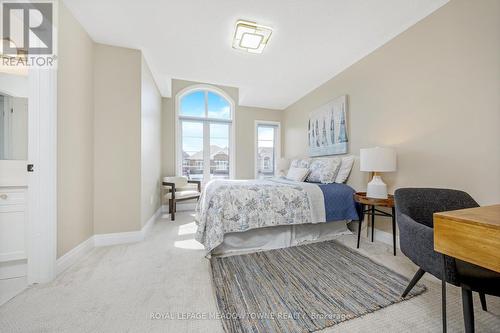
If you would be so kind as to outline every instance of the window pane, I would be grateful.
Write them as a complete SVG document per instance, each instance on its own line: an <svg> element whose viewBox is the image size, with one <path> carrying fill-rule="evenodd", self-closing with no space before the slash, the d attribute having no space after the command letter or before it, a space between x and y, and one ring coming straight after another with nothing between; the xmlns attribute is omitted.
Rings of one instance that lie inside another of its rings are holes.
<svg viewBox="0 0 500 333"><path fill-rule="evenodd" d="M196 91L185 96L181 99L180 106L180 115L184 116L205 117L205 91Z"/></svg>
<svg viewBox="0 0 500 333"><path fill-rule="evenodd" d="M212 92L208 92L208 117L212 118L225 119L231 119L231 108L229 103L226 99L221 96L217 94Z"/></svg>
<svg viewBox="0 0 500 333"><path fill-rule="evenodd" d="M266 125L258 125L257 130L257 178L270 177L275 175L275 158L276 154L275 149L275 140L277 128L278 127Z"/></svg>
<svg viewBox="0 0 500 333"><path fill-rule="evenodd" d="M182 121L182 175L186 176L190 179L203 179L203 122Z"/></svg>
<svg viewBox="0 0 500 333"><path fill-rule="evenodd" d="M210 171L211 179L229 179L229 134L230 124L222 124L210 123Z"/></svg>

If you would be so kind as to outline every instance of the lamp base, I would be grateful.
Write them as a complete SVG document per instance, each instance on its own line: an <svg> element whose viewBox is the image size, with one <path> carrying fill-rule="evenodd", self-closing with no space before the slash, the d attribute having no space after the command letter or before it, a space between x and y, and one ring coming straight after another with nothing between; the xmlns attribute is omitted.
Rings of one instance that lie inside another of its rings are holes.
<svg viewBox="0 0 500 333"><path fill-rule="evenodd" d="M387 185L383 182L381 177L377 175L374 175L372 180L368 183L366 196L370 198L385 199L389 198L388 197L387 192Z"/></svg>

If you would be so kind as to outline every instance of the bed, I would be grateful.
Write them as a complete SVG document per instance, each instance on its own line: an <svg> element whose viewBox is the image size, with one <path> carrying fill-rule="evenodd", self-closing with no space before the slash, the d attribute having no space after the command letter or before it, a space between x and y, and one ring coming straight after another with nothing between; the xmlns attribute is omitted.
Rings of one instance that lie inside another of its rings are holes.
<svg viewBox="0 0 500 333"><path fill-rule="evenodd" d="M353 200L354 191L349 185L336 183L326 184L292 181L285 178L273 178L262 180L213 180L207 184L197 205L195 220L198 226L196 240L203 244L209 256L213 254L224 255L292 246L305 242L327 239L350 232L347 228L347 221L359 220L360 208Z"/></svg>

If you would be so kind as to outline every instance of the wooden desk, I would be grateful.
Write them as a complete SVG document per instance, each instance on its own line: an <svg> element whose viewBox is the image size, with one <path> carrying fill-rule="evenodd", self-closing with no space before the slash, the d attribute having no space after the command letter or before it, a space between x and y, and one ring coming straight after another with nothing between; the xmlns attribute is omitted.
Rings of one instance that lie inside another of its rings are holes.
<svg viewBox="0 0 500 333"><path fill-rule="evenodd" d="M467 209L437 213L434 214L434 247L435 251L459 259L463 260L500 273L500 205L496 205Z"/></svg>
<svg viewBox="0 0 500 333"><path fill-rule="evenodd" d="M442 310L443 332L446 333L446 282L445 275L446 269L445 256L453 257L500 273L500 205L496 205L436 213L433 214L434 228L434 250L443 254L442 295ZM470 298L470 303L467 307L462 290L465 328L466 332L474 332L474 322L473 315L472 298Z"/></svg>

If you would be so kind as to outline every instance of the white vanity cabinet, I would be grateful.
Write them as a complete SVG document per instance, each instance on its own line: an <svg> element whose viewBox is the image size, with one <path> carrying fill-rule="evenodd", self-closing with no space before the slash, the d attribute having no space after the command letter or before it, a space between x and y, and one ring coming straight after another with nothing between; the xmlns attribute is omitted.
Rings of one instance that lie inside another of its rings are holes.
<svg viewBox="0 0 500 333"><path fill-rule="evenodd" d="M27 232L28 228L27 223L27 191L26 187L0 187L0 305L4 303L19 293L27 287Z"/></svg>

